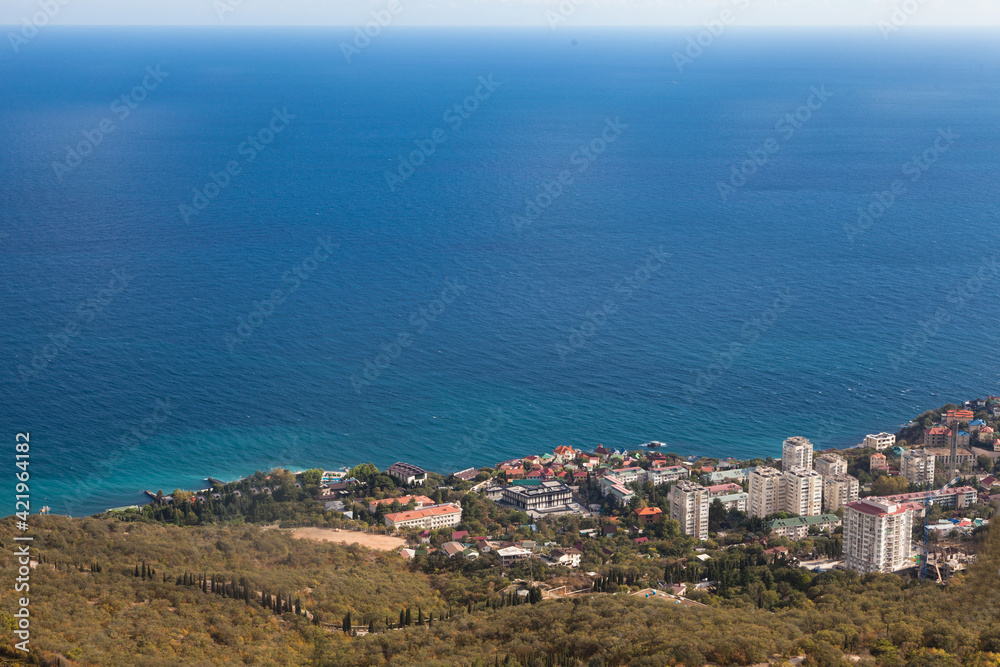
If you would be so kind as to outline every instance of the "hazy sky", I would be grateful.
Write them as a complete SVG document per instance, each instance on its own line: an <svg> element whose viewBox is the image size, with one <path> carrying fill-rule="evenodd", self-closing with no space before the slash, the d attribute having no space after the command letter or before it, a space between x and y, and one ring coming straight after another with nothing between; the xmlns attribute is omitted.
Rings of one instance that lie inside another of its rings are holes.
<svg viewBox="0 0 1000 667"><path fill-rule="evenodd" d="M876 25L881 21L902 21L908 26L972 25L1000 25L1000 0L560 0L364 0L0 0L0 24L18 24L38 13L43 5L59 8L50 22L54 25L116 24L124 25L360 25L371 19L374 11L385 10L391 3L397 11L392 25L515 25L548 27L555 22L563 26L636 25L696 25L715 18L727 7L733 11L735 25Z"/></svg>

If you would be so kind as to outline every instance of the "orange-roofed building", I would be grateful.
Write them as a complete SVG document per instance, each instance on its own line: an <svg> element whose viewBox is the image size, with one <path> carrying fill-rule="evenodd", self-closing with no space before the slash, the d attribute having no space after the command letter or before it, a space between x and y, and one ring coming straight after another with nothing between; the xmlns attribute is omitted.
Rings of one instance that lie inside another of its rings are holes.
<svg viewBox="0 0 1000 667"><path fill-rule="evenodd" d="M646 507L637 511L638 520L644 525L658 520L662 514L662 510L657 507Z"/></svg>
<svg viewBox="0 0 1000 667"><path fill-rule="evenodd" d="M415 506L414 509L421 509L424 507L434 505L434 501L429 497L422 495L406 495L396 498L387 498L374 501L369 504L369 512L374 513L379 505L383 505L387 506L391 504L397 500L402 507L413 501Z"/></svg>
<svg viewBox="0 0 1000 667"><path fill-rule="evenodd" d="M966 422L974 420L974 415L973 411L967 410L950 410L945 413L944 423L951 425L957 422Z"/></svg>
<svg viewBox="0 0 1000 667"><path fill-rule="evenodd" d="M925 429L923 443L926 447L944 447L949 446L949 439L951 435L951 430L945 427L933 427L935 428Z"/></svg>
<svg viewBox="0 0 1000 667"><path fill-rule="evenodd" d="M461 522L462 508L456 504L431 505L422 509L388 514L384 518L386 526L396 529L407 528L422 528L430 530L443 527L456 525Z"/></svg>

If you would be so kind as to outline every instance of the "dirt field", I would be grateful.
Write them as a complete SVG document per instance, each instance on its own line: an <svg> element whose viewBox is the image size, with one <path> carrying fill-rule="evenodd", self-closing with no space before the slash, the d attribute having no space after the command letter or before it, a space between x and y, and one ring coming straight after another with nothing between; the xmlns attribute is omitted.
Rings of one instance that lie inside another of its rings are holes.
<svg viewBox="0 0 1000 667"><path fill-rule="evenodd" d="M377 550L390 551L397 550L402 547L406 546L406 541L398 537L343 530L339 531L331 528L305 527L292 530L291 534L295 538L348 544L357 543L363 546Z"/></svg>

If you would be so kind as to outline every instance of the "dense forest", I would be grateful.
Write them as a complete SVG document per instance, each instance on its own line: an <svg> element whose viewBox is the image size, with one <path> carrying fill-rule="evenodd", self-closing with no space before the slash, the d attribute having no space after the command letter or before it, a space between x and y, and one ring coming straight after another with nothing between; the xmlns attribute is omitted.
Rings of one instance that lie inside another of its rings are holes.
<svg viewBox="0 0 1000 667"><path fill-rule="evenodd" d="M94 665L428 665L606 665L746 665L804 655L808 665L872 664L907 667L1000 665L1000 529L995 527L981 546L980 557L968 573L951 578L946 587L894 575L814 574L748 553L720 552L697 576L717 578L719 586L690 596L708 606L678 606L667 599L637 597L626 594L670 573L650 558L613 556L602 566L600 592L578 597L512 604L504 590L527 571L467 570L432 556L408 565L394 553L378 553L363 548L293 539L286 531L244 525L186 527L98 518L38 517L33 528L39 562L31 577L33 663ZM25 662L10 640L14 597L5 593L0 604L0 653L15 664ZM13 589L13 521L1 522L3 590ZM288 599L284 612L260 603L263 590ZM210 579L255 593L209 591ZM353 636L356 628L375 630L366 636Z"/></svg>

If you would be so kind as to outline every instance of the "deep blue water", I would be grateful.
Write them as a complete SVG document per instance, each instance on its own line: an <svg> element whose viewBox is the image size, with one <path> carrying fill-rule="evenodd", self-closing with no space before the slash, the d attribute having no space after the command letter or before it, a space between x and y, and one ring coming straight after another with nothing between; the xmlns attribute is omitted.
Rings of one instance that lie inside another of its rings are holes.
<svg viewBox="0 0 1000 667"><path fill-rule="evenodd" d="M198 485L206 475L229 478L267 467L408 461L446 472L563 445L624 447L658 438L679 452L742 456L777 453L785 436L806 435L820 447L852 445L869 432L893 429L923 409L999 391L996 359L1000 276L989 261L998 248L999 49L992 34L901 31L884 41L878 31L774 32L731 29L679 72L672 57L696 31L387 31L347 63L338 47L347 30L47 30L0 61L0 257L1 437L31 431L34 504L78 514L141 500L139 490ZM899 179L907 185L884 214L852 239L845 230L872 195ZM437 128L445 139L393 192L384 175ZM572 181L531 224L518 228L511 218L565 170ZM184 219L179 210L232 160L240 170L202 212ZM750 152L779 146L725 202L717 187ZM949 128L955 137L915 183L903 167ZM114 130L66 172L52 166L108 119ZM250 162L246 140L286 110L293 117ZM119 102L158 65L165 74L125 116ZM237 325L278 289L284 290L251 330ZM815 108L798 127L775 124L811 101ZM471 111L444 115L492 78ZM114 269L134 276L123 291L105 293ZM603 134L612 140L592 159L577 151ZM373 382L361 385L366 361L384 365ZM401 336L407 345L376 359L382 345ZM662 247L670 259L650 261L649 249ZM981 267L984 280L956 293ZM435 304L449 280L460 287ZM930 325L938 307L948 320ZM831 93L822 103L811 87Z"/></svg>

